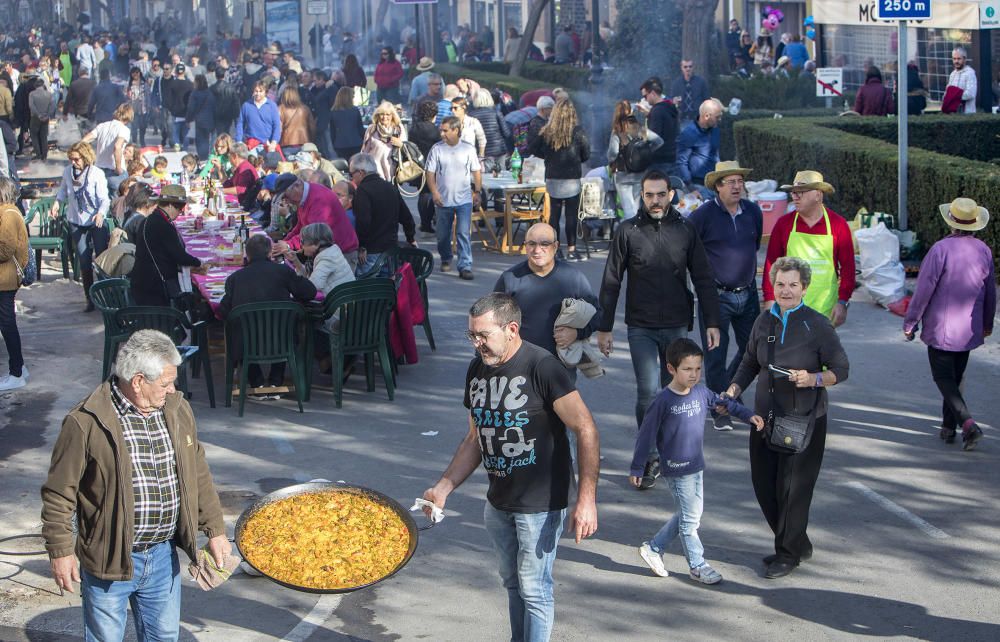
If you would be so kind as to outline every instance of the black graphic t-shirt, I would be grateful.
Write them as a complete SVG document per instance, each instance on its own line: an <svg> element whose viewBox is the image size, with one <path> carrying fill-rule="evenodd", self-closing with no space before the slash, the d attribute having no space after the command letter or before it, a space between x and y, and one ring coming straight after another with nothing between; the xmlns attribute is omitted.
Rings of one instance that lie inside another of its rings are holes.
<svg viewBox="0 0 1000 642"><path fill-rule="evenodd" d="M553 409L553 402L576 390L565 368L550 352L524 341L510 361L495 367L486 366L478 355L470 363L466 380L465 403L478 430L483 462L489 476L488 501L499 510L522 513L532 513L561 510L567 507L572 465L566 427Z"/></svg>

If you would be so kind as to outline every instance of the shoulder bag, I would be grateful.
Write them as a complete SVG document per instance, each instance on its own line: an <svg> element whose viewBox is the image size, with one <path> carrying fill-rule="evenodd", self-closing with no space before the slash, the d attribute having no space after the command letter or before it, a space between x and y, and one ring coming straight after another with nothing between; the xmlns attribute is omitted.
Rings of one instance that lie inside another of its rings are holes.
<svg viewBox="0 0 1000 642"><path fill-rule="evenodd" d="M396 169L393 181L405 196L415 196L423 188L425 178L423 165L424 159L417 146L409 141L404 141L402 145L395 151ZM402 188L403 183L414 183L419 180L419 185L414 193L407 191Z"/></svg>
<svg viewBox="0 0 1000 642"><path fill-rule="evenodd" d="M38 275L35 257L35 252L30 246L30 240L28 244L27 260L23 266L20 263L16 258L17 254L16 250L11 258L15 267L16 272L20 280L21 286L31 286L37 279Z"/></svg>
<svg viewBox="0 0 1000 642"><path fill-rule="evenodd" d="M148 234L147 236L148 220L142 226L142 232L143 240L152 263L162 283L165 294L172 305L182 310L186 309L187 299L187 294L181 289L179 277L176 275L169 280L165 278L158 265L148 243Z"/></svg>
<svg viewBox="0 0 1000 642"><path fill-rule="evenodd" d="M814 428L816 407L819 401L819 393L811 411L805 415L785 411L778 402L774 392L774 382L775 372L769 368L774 365L774 358L777 324L777 320L773 320L770 334L767 338L768 388L771 399L770 408L765 423L765 441L769 449L778 453L797 454L806 450L809 446Z"/></svg>

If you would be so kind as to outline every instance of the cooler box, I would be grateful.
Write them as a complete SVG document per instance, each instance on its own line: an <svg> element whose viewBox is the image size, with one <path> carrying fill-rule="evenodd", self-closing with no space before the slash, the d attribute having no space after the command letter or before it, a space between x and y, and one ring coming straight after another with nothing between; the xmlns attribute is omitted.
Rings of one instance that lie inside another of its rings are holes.
<svg viewBox="0 0 1000 642"><path fill-rule="evenodd" d="M758 195L757 203L761 210L763 217L763 236L769 236L777 220L786 213L788 204L788 194L785 192L766 192Z"/></svg>

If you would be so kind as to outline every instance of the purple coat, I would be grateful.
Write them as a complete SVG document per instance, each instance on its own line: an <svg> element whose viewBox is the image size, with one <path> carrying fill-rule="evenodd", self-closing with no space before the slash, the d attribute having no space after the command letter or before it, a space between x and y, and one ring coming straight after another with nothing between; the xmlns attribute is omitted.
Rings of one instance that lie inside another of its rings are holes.
<svg viewBox="0 0 1000 642"><path fill-rule="evenodd" d="M958 352L968 351L984 344L984 332L992 332L996 307L996 288L992 252L986 244L971 236L954 235L944 238L933 245L922 262L916 289L904 320L904 331L911 332L918 322L922 323L921 339L925 344L940 350Z"/></svg>

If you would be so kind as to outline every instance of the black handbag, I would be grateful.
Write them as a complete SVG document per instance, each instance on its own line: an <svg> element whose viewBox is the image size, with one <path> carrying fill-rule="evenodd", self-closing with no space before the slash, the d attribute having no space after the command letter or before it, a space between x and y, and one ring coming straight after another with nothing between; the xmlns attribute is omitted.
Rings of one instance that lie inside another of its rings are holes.
<svg viewBox="0 0 1000 642"><path fill-rule="evenodd" d="M810 444L815 424L816 408L819 402L819 394L809 413L804 415L785 411L779 403L774 393L774 371L768 367L770 407L765 423L765 444L773 451L786 454L797 454L806 450ZM772 325L770 336L768 336L767 360L769 366L774 365L777 320Z"/></svg>
<svg viewBox="0 0 1000 642"><path fill-rule="evenodd" d="M163 285L166 296L171 306L176 308L182 311L186 311L192 307L193 299L192 293L184 292L181 287L179 276L176 275L170 278L166 278L159 268L150 248L146 231L147 226L144 224L141 229L144 242L151 261Z"/></svg>

